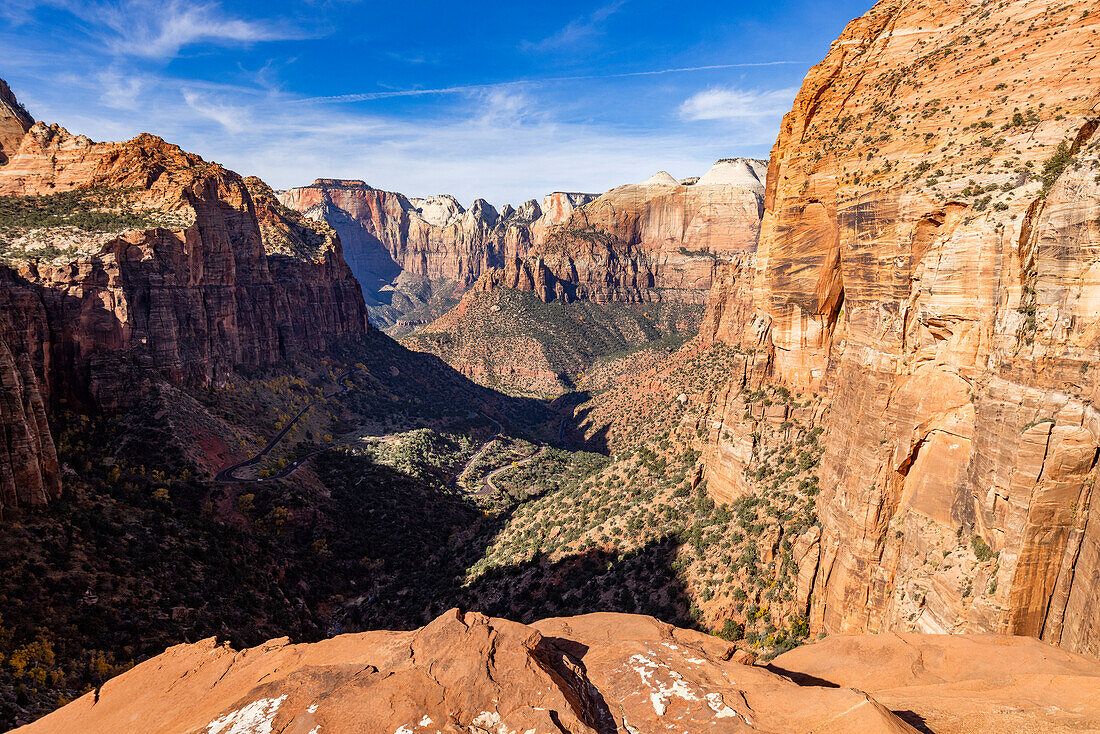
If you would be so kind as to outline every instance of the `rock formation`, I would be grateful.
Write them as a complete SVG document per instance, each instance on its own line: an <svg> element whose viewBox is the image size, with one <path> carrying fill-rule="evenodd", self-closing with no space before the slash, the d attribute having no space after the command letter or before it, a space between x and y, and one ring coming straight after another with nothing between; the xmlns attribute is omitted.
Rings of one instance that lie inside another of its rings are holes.
<svg viewBox="0 0 1100 734"><path fill-rule="evenodd" d="M916 636L850 637L831 639L778 658L772 670L751 664L753 658L714 637L665 625L650 617L604 613L544 620L529 626L452 609L418 631L349 634L312 644L292 645L285 637L239 653L211 639L171 648L18 732L29 734L78 731L209 732L476 732L568 732L602 734L660 731L879 732L898 734L918 731L905 721L935 722L937 732L999 732L1009 730L1078 731L1100 724L1100 707L1095 696L1100 670L1094 662L1034 642L974 636L949 641Z"/></svg>
<svg viewBox="0 0 1100 734"><path fill-rule="evenodd" d="M764 162L739 159L720 161L694 184L682 185L662 170L642 183L618 187L573 212L560 226L549 229L526 257L515 257L485 276L479 288L505 287L530 290L544 300L584 300L637 302L664 301L704 304L719 258L755 250L764 199Z"/></svg>
<svg viewBox="0 0 1100 734"><path fill-rule="evenodd" d="M765 163L738 159L719 161L707 174L685 186L662 171L640 184L619 187L601 196L557 192L514 208L508 205L500 211L479 199L466 211L451 195L417 199L374 189L363 182L319 179L312 185L283 192L279 197L289 207L330 223L341 234L351 266L364 286L374 319L386 327L423 325L443 313L417 296L397 278L403 272L436 289L442 281L457 284L447 292L456 295L476 283L480 291L503 287L534 292L541 300L579 300L635 302L668 301L696 304L701 311L719 257L754 250L763 206ZM385 303L394 285L402 304Z"/></svg>
<svg viewBox="0 0 1100 734"><path fill-rule="evenodd" d="M1000 5L884 0L847 27L824 61L810 72L781 128L770 162L760 243L753 263L722 267L703 332L750 354L751 367L731 392L764 379L777 381L800 393L821 392L830 406L821 468L820 537L805 549L800 571L812 580L808 604L812 628L834 631L989 631L1033 635L1091 655L1100 654L1100 504L1093 495L1100 441L1100 416L1094 406L1100 384L1096 323L1100 229L1100 82L1095 74L1100 14L1072 5L1056 7L1038 0L1011 0ZM732 400L708 447L708 480L715 496L738 495L738 425L743 407Z"/></svg>
<svg viewBox="0 0 1100 734"><path fill-rule="evenodd" d="M680 184L663 170L641 184L619 187L583 205L570 195L553 194L542 202L546 213L532 224L529 253L507 257L501 266L488 268L452 311L420 328L421 334L406 338L408 347L431 352L482 384L500 389L555 394L567 390L596 357L661 337L688 334L697 330L704 313L704 304L721 261L746 257L755 247L763 204L764 162L738 159L720 161L694 184ZM589 306L554 310L521 307L518 317L516 303L501 304L500 291L532 292L541 302L597 304L604 310L596 315ZM576 322L563 331L553 322ZM610 349L591 349L598 341Z"/></svg>
<svg viewBox="0 0 1100 734"><path fill-rule="evenodd" d="M0 507L40 502L59 491L57 459L45 414L63 397L75 406L122 408L139 384L154 374L188 385L216 385L236 366L260 366L324 347L331 339L365 332L365 304L333 232L282 208L264 186L255 204L247 184L236 174L147 134L123 143L95 143L62 128L35 123L0 171L0 194L8 211L0 235L5 265L1 266L0 364L3 434L8 461L0 475Z"/></svg>
<svg viewBox="0 0 1100 734"><path fill-rule="evenodd" d="M33 119L18 101L8 85L4 80L0 78L0 166L4 165L18 146L24 135L34 123Z"/></svg>
<svg viewBox="0 0 1100 734"><path fill-rule="evenodd" d="M341 235L348 261L363 287L376 323L391 328L409 312L425 306L432 319L446 311L432 308L431 299L423 300L407 284L425 284L439 290L444 283L452 284L459 293L478 279L482 273L513 258L525 256L536 238L569 215L573 210L595 196L587 194L553 193L544 198L542 206L532 200L516 208L508 206L499 212L485 200L477 199L468 211L452 196L442 195L419 199L376 189L359 180L317 179L312 185L281 192L280 199L287 206L331 225ZM405 305L393 303L389 294L394 288L412 303Z"/></svg>
<svg viewBox="0 0 1100 734"><path fill-rule="evenodd" d="M1085 731L1100 728L1097 691L1100 687L1100 667L1094 659L1052 648L1034 638L972 634L942 635L884 633L880 635L834 635L776 657L768 667L802 684L835 685L864 691L885 707L900 714L907 721L937 734L964 734L1039 731L1051 734Z"/></svg>

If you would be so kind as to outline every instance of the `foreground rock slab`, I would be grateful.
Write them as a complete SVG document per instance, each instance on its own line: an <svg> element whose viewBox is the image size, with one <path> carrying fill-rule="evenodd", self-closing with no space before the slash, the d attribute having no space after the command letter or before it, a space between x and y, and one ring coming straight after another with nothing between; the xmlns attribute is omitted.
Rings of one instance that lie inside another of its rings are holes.
<svg viewBox="0 0 1100 734"><path fill-rule="evenodd" d="M923 730L943 734L991 734L1005 732L1100 732L1100 665L1095 660L1053 647L1034 638L991 635L935 635L886 633L879 635L836 635L778 656L769 668L805 685L834 685L859 689Z"/></svg>
<svg viewBox="0 0 1100 734"><path fill-rule="evenodd" d="M732 646L700 633L676 629L644 616L601 614L544 621L533 627L453 609L418 631L349 634L314 644L292 645L282 638L239 653L212 640L174 647L126 673L19 732L203 732L207 734L362 732L461 732L465 734L639 732L665 731L912 732L910 727L864 694L850 689L804 688L768 670L737 662Z"/></svg>
<svg viewBox="0 0 1100 734"><path fill-rule="evenodd" d="M687 732L888 732L1083 731L1100 724L1100 664L1035 641L989 636L841 636L778 657L772 669L753 664L752 657L717 638L664 624L648 616L605 613L544 620L530 626L452 609L419 631L348 634L313 644L291 644L284 638L238 652L211 639L172 648L20 731L26 734L87 731L200 732L207 734L362 732L497 734Z"/></svg>

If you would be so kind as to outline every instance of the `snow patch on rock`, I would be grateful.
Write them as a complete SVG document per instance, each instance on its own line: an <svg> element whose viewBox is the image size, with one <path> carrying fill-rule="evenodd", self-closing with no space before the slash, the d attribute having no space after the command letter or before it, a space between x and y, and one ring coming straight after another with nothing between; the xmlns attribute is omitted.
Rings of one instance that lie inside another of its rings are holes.
<svg viewBox="0 0 1100 734"><path fill-rule="evenodd" d="M277 698L266 698L258 700L211 722L207 725L206 734L271 734L274 718L280 706L288 696L284 695Z"/></svg>
<svg viewBox="0 0 1100 734"><path fill-rule="evenodd" d="M663 662L656 662L640 654L635 654L629 660L633 668L640 676L644 685L650 689L650 699L655 712L659 716L663 716L666 712L669 703L674 696L686 701L695 701L700 699L679 673ZM661 678L667 679L662 682Z"/></svg>

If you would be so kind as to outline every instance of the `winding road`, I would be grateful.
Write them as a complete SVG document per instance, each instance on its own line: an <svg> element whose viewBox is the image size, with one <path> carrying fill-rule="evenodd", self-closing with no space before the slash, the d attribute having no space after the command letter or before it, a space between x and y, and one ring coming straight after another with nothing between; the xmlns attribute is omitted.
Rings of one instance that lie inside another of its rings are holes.
<svg viewBox="0 0 1100 734"><path fill-rule="evenodd" d="M316 404L316 400L312 400L299 411L276 436L272 438L261 451L249 458L223 469L215 476L214 481L220 483L237 483L264 482L265 478L237 478L236 473L239 469L254 465L263 459L289 432L306 413ZM327 449L319 449L296 459L278 472L266 478L270 480L282 478L291 474L303 465L309 459L321 453ZM350 385L344 384L335 392L323 397L328 398L345 393L351 389ZM337 382L342 383L359 370L354 368L337 377Z"/></svg>
<svg viewBox="0 0 1100 734"><path fill-rule="evenodd" d="M495 469L488 474L483 479L483 487L474 493L482 496L500 492L502 491L492 481L494 477L508 470L517 468L531 462L547 451L549 447L543 446L539 450L519 461Z"/></svg>

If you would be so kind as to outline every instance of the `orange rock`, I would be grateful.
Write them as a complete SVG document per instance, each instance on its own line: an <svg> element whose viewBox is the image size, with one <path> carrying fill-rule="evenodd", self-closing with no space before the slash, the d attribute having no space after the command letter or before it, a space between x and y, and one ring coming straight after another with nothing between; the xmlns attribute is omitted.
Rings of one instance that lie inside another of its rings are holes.
<svg viewBox="0 0 1100 734"><path fill-rule="evenodd" d="M256 205L245 182L236 174L147 134L123 143L95 143L55 125L35 124L29 129L6 165L0 166L0 196L49 195L73 191L115 197L115 208L150 220L136 227L124 221L111 231L89 232L70 227L42 227L23 239L33 248L5 247L11 266L1 266L0 367L3 383L0 431L13 462L0 468L0 506L41 502L60 491L56 455L44 412L54 398L66 397L73 405L124 408L154 375L195 386L221 383L236 365L264 365L325 347L334 338L366 333L366 311L360 290L342 256L338 237L280 206L266 193ZM6 229L5 238L22 236ZM44 243L53 249L34 250Z"/></svg>
<svg viewBox="0 0 1100 734"><path fill-rule="evenodd" d="M718 639L635 615L599 614L548 620L529 626L452 609L419 631L345 635L309 645L290 645L284 638L238 653L211 640L174 647L33 724L17 730L26 734L81 731L204 732L393 732L505 733L516 732L632 733L641 731L790 732L914 732L912 728L864 693L847 688L805 688L762 668L730 660L734 649Z"/></svg>
<svg viewBox="0 0 1100 734"><path fill-rule="evenodd" d="M818 506L823 529L812 597L813 628L849 632L899 629L995 631L1036 635L1094 655L1100 652L1100 504L1092 498L1100 425L1094 404L1100 390L1096 322L1100 242L1100 136L1096 135L1099 14L1079 6L1015 0L993 7L942 0L921 4L884 0L849 25L826 57L807 77L772 151L751 302L746 303L733 270L722 276L705 332L763 357L759 370L799 391L822 391L830 404ZM708 459L716 475L730 475L718 445ZM970 548L973 535L999 556L978 559Z"/></svg>
<svg viewBox="0 0 1100 734"><path fill-rule="evenodd" d="M987 635L950 635L885 634L857 636L835 635L776 657L769 668L806 685L835 685L860 689L911 723L917 723L938 734L999 734L1003 732L1075 732L1100 730L1100 666L1093 660L1055 648L1031 638Z"/></svg>

